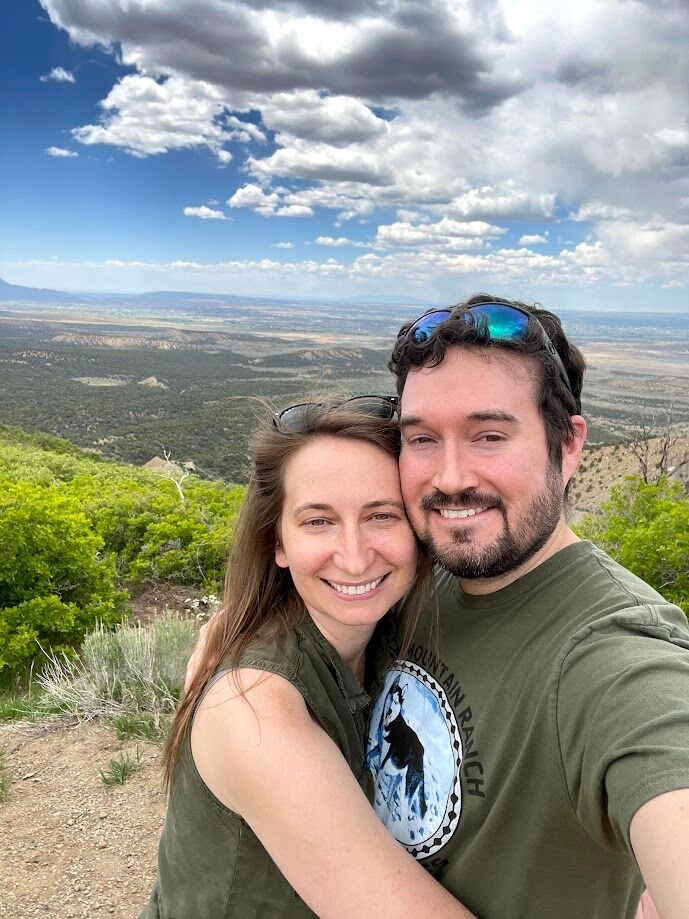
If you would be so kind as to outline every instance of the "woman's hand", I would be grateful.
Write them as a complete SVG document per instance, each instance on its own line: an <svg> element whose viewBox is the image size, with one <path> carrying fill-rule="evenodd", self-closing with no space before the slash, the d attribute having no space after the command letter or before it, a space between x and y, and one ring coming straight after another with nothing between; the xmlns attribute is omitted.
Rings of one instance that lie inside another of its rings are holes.
<svg viewBox="0 0 689 919"><path fill-rule="evenodd" d="M321 919L349 919L356 915L373 915L380 919L397 919L406 914L438 919L468 919L472 916L403 849L380 822L334 742L312 718L300 693L282 677L251 669L236 670L215 684L203 699L192 728L192 756L205 783L225 805L244 817L291 885Z"/></svg>

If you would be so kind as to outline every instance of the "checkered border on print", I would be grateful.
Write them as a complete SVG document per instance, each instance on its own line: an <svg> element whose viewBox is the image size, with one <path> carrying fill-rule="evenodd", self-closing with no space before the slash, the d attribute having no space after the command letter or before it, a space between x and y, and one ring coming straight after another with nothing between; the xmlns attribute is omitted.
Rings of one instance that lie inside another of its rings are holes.
<svg viewBox="0 0 689 919"><path fill-rule="evenodd" d="M463 759L463 745L454 712L441 685L423 668L410 660L396 662L394 669L402 673L407 673L420 681L434 694L441 708L450 737L454 761L454 783L450 793L444 817L441 824L432 837L418 844L404 846L415 858L421 859L434 855L449 841L456 829L460 818L462 805L461 774L461 766Z"/></svg>

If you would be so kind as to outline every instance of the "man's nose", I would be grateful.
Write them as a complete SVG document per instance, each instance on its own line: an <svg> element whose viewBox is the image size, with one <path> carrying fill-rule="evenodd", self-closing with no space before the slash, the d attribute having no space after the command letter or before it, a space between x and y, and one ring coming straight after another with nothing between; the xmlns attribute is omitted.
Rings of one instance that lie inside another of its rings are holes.
<svg viewBox="0 0 689 919"><path fill-rule="evenodd" d="M464 491L479 488L480 478L467 452L459 444L445 443L437 458L437 466L435 470L432 483L437 490L447 495L454 495Z"/></svg>

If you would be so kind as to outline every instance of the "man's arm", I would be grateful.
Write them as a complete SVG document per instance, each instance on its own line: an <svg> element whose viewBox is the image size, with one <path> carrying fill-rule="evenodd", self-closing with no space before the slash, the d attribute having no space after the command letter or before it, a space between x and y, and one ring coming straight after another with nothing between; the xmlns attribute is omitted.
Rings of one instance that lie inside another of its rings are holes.
<svg viewBox="0 0 689 919"><path fill-rule="evenodd" d="M687 858L689 851L689 788L665 793L651 799L636 812L630 826L631 843L644 880L662 919L686 919L689 915L689 872L687 868Z"/></svg>

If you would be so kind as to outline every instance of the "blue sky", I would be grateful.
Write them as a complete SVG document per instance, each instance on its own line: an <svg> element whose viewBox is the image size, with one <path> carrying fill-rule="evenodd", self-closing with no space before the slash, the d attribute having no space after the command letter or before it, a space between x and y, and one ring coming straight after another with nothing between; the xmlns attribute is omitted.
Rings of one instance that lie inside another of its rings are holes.
<svg viewBox="0 0 689 919"><path fill-rule="evenodd" d="M572 7L539 0L271 0L6 0L2 10L2 120L0 276L13 283L76 290L138 291L160 289L296 297L396 296L448 302L480 289L569 308L689 310L689 21L684 0L584 0Z"/></svg>

